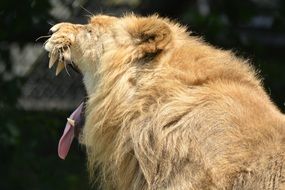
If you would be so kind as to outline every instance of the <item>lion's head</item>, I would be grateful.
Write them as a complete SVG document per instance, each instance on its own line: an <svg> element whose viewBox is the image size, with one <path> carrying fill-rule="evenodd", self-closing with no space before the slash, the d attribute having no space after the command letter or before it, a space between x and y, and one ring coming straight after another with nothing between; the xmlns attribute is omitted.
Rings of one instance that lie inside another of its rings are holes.
<svg viewBox="0 0 285 190"><path fill-rule="evenodd" d="M45 49L50 52L52 65L55 61L60 59L57 74L63 69L62 62L71 61L83 74L85 84L89 94L94 92L98 78L93 78L106 75L105 71L110 71L115 68L126 69L135 73L148 65L155 65L149 63L154 62L159 63L158 58L173 47L174 37L179 33L183 33L184 29L171 23L166 19L162 19L157 16L143 17L138 17L130 15L120 18L102 15L92 17L87 25L82 25L63 23L57 24L50 29L54 33L45 45ZM129 81L133 84L138 81L139 75L129 77Z"/></svg>

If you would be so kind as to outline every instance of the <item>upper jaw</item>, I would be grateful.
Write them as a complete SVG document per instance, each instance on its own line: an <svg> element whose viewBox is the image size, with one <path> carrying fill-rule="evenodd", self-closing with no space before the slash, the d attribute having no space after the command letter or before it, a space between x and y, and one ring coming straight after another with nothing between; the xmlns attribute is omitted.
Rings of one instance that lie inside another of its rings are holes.
<svg viewBox="0 0 285 190"><path fill-rule="evenodd" d="M44 46L45 50L49 52L49 68L53 68L53 65L57 64L56 71L56 75L57 75L65 68L69 65L73 66L74 69L78 71L78 68L75 66L71 56L71 49L75 44L76 46L76 36L79 32L82 27L82 25L76 25L69 23L60 23L55 25L51 28L49 32L52 34L50 38L45 42Z"/></svg>
<svg viewBox="0 0 285 190"><path fill-rule="evenodd" d="M70 54L70 49L66 47L66 48L63 47L58 49L53 48L53 50L49 52L49 66L50 70L57 62L56 72L56 76L68 65L72 65Z"/></svg>

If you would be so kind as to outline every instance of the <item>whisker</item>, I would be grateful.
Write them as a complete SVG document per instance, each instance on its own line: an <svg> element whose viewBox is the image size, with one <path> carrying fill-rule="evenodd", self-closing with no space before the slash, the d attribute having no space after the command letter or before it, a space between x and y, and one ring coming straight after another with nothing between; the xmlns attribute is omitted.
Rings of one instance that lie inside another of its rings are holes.
<svg viewBox="0 0 285 190"><path fill-rule="evenodd" d="M64 63L65 69L68 75L71 77L71 76L67 68L67 64L65 59ZM67 46L67 48L69 55L71 55L71 51L69 46ZM71 57L70 60L67 61L73 62L71 60Z"/></svg>
<svg viewBox="0 0 285 190"><path fill-rule="evenodd" d="M71 77L71 76L68 70L66 64L67 66L66 61L64 61L64 66L67 73L70 77Z"/></svg>
<svg viewBox="0 0 285 190"><path fill-rule="evenodd" d="M94 16L94 14L89 11L81 5L80 4L80 8L81 8L92 16Z"/></svg>
<svg viewBox="0 0 285 190"><path fill-rule="evenodd" d="M78 68L74 62L72 60L70 56L70 62L69 63L71 66L72 70L76 72L76 73L80 73L80 72ZM71 56L71 51L69 46L67 46L68 50Z"/></svg>
<svg viewBox="0 0 285 190"><path fill-rule="evenodd" d="M48 38L52 36L50 35L45 35L47 36L42 36L38 37L35 41L37 42L39 40L43 38Z"/></svg>

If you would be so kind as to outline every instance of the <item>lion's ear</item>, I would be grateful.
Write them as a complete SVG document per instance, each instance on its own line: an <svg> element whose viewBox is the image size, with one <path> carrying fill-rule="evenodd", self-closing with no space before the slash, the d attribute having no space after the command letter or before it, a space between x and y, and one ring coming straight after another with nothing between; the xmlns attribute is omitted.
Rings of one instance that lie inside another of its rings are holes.
<svg viewBox="0 0 285 190"><path fill-rule="evenodd" d="M146 54L160 52L160 51L165 49L171 40L171 32L170 28L166 22L158 17L159 16L153 15L155 16L145 17L128 16L125 19L124 25L125 23L124 29L127 33L129 36L128 40L130 40L131 44L135 46L135 48L141 53L140 57Z"/></svg>

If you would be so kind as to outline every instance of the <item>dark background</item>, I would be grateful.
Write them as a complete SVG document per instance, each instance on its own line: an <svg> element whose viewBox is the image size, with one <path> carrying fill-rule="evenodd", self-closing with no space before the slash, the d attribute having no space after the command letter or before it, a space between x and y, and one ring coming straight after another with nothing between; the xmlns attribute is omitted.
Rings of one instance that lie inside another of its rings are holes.
<svg viewBox="0 0 285 190"><path fill-rule="evenodd" d="M82 23L87 21L88 10L93 13L108 13L114 15L120 15L125 12L131 11L144 15L155 13L174 19L188 26L194 35L202 36L206 41L218 47L226 49L231 49L237 54L250 60L260 72L264 79L265 88L279 108L284 112L285 88L285 1L279 0L190 0L173 1L165 0L69 0L1 0L0 5L0 190L28 189L35 190L88 189L88 179L86 169L86 159L84 153L84 148L80 147L77 143L73 143L70 153L65 161L60 160L57 155L57 144L64 126L66 118L75 106L84 95L82 85L69 87L78 93L63 92L67 84L52 90L44 84L51 84L55 77L53 71L47 70L47 53L41 50L45 39L35 40L40 36L47 35L48 30L53 24L64 21L70 21ZM16 68L24 66L28 72L18 72ZM65 76L63 73L56 83L60 85L62 80ZM17 52L26 58L16 60ZM75 96L67 98L71 93Z"/></svg>

